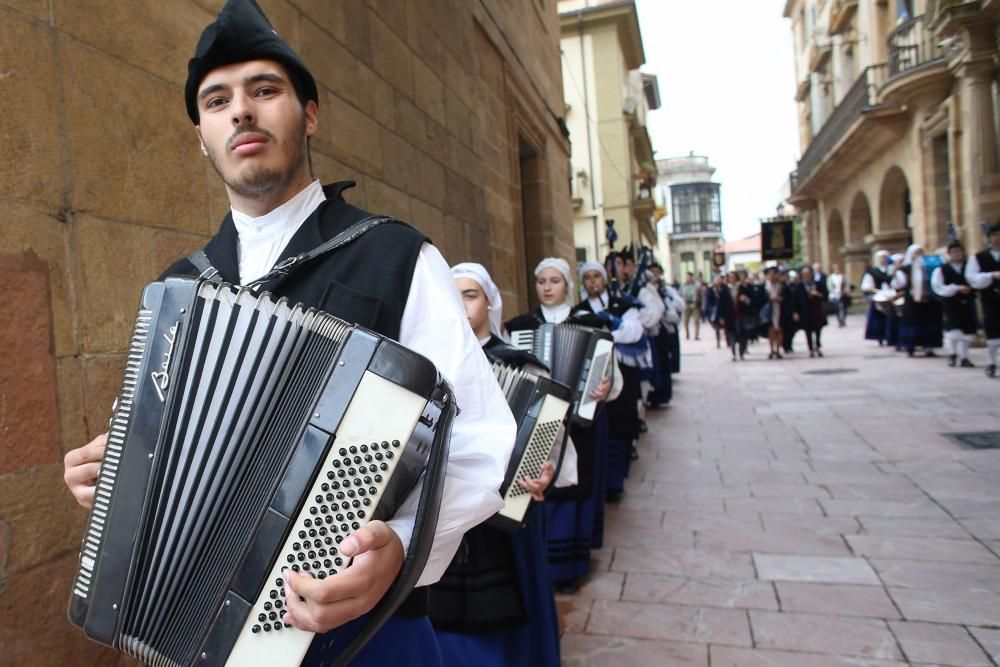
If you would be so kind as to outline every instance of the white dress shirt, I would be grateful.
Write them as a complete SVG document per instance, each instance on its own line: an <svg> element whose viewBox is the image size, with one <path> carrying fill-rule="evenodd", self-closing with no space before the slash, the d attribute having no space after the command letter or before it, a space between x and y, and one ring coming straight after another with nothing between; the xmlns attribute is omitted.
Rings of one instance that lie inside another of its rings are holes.
<svg viewBox="0 0 1000 667"><path fill-rule="evenodd" d="M828 276L827 281L827 286L830 299L840 299L843 293L844 283L844 278L843 274L837 273L833 273Z"/></svg>
<svg viewBox="0 0 1000 667"><path fill-rule="evenodd" d="M430 556L417 586L429 585L438 581L452 560L464 533L493 515L503 504L499 492L513 448L516 425L499 386L471 328L447 263L434 246L424 243L417 258L401 322L399 343L427 357L451 384L461 412L454 421L441 508ZM308 215L326 198L319 183L315 181L294 198L265 216L254 219L233 210L234 223L239 214L243 220L236 225L239 234L241 282L249 282L269 270ZM388 524L408 548L414 524L422 480L410 494Z"/></svg>
<svg viewBox="0 0 1000 667"><path fill-rule="evenodd" d="M965 276L971 287L975 289L984 289L988 287L992 284L993 278L992 272L982 272L976 255L972 255L967 260ZM990 249L990 252L996 261L1000 261L1000 252Z"/></svg>
<svg viewBox="0 0 1000 667"><path fill-rule="evenodd" d="M621 324L612 332L613 342L623 344L634 343L640 340L645 332L640 318L639 309L630 307L621 317ZM588 298L588 302L595 313L599 313L607 309L608 295L606 290L601 296Z"/></svg>
<svg viewBox="0 0 1000 667"><path fill-rule="evenodd" d="M931 288L934 293L944 298L949 298L958 294L961 285L957 284L946 284L944 278L943 267L936 267L933 272L931 278ZM961 273L962 268L961 264L950 263L953 269L957 272Z"/></svg>

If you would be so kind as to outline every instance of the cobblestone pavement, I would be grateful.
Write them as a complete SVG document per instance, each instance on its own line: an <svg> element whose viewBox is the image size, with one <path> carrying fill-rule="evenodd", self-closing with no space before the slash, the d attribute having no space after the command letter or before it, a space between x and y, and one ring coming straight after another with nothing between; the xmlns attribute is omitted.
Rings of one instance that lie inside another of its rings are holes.
<svg viewBox="0 0 1000 667"><path fill-rule="evenodd" d="M682 365L671 407L648 415L649 432L640 443L641 459L633 464L624 501L608 511L605 547L594 553L593 575L575 596L557 598L563 625L564 664L573 666L854 667L865 665L1000 665L1000 449L967 451L941 434L1000 430L1000 381L984 377L985 349L972 350L977 369L947 369L944 359L910 358L862 340L863 318L854 315L846 328L827 327L825 359L809 359L800 333L793 358L768 362L766 340L753 347L747 361L733 363L726 349L716 350L712 331L700 341L684 341Z"/></svg>

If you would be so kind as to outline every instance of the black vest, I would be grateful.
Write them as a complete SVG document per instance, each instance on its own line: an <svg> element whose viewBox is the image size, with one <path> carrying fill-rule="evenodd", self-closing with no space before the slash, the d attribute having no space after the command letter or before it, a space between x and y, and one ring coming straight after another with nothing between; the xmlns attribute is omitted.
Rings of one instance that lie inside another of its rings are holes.
<svg viewBox="0 0 1000 667"><path fill-rule="evenodd" d="M414 269L422 244L430 241L417 230L404 225L386 224L373 229L355 241L307 264L287 276L264 283L261 289L293 302L316 308L394 339L399 339L401 319L405 308ZM371 214L346 202L341 193L354 185L354 181L342 181L323 187L327 198L303 223L282 252L277 262L316 247ZM231 214L226 214L217 233L203 249L225 282L239 285L238 236ZM198 275L198 270L185 258L167 268L163 275Z"/></svg>
<svg viewBox="0 0 1000 667"><path fill-rule="evenodd" d="M985 307L989 303L993 308L1000 307L1000 280L994 279L991 285L979 291ZM994 259L991 250L987 249L975 255L981 272L991 272L1000 271L1000 262Z"/></svg>
<svg viewBox="0 0 1000 667"><path fill-rule="evenodd" d="M872 278L875 283L876 290L880 289L884 283L889 282L888 274L883 270L876 266L871 266L866 271Z"/></svg>
<svg viewBox="0 0 1000 667"><path fill-rule="evenodd" d="M969 334L974 334L976 330L976 317L974 309L975 292L967 294L958 293L950 297L943 298L945 327L948 331L958 329ZM941 266L943 282L947 285L963 285L968 286L968 282L965 277L965 271L967 262L963 262L960 270L956 271L949 262Z"/></svg>

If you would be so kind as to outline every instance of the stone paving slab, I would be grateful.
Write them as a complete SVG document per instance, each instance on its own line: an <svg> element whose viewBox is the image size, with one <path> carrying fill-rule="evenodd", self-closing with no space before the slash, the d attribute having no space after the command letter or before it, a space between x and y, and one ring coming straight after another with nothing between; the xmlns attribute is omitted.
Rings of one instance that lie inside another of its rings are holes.
<svg viewBox="0 0 1000 667"><path fill-rule="evenodd" d="M942 359L912 359L861 341L861 318L851 317L848 328L825 330L825 358L812 360L799 352L781 361L767 362L765 345L751 346L750 362L734 363L710 342L683 342L682 374L675 378L673 405L647 414L649 433L641 438L622 502L607 509L604 549L593 552L592 576L574 596L556 596L563 630L563 664L584 666L783 667L1000 666L1000 451L963 451L942 433L1000 429L1000 381L987 380L979 369L947 369ZM804 371L846 367L857 372L819 377ZM973 361L981 366L984 350L973 349Z"/></svg>

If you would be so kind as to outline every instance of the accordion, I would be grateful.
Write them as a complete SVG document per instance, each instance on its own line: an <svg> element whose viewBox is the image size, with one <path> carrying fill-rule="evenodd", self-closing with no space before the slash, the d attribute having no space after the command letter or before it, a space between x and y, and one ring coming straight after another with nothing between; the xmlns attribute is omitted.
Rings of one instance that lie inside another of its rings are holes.
<svg viewBox="0 0 1000 667"><path fill-rule="evenodd" d="M362 640L369 638L410 592L425 564L436 523L454 405L450 390L431 362L392 341L321 312L228 285L185 278L172 278L146 286L137 316L71 595L69 617L89 637L154 666L225 665L299 665L314 636L285 623L283 575L287 568L322 579L344 570L350 561L337 550L341 540L370 521L390 518L422 477L418 515L402 573L375 611ZM352 644L344 659L361 646Z"/></svg>
<svg viewBox="0 0 1000 667"><path fill-rule="evenodd" d="M548 460L555 446L571 404L571 392L565 385L494 361L492 368L518 426L514 448L500 492L505 504L490 520L491 525L512 532L522 527L533 503L530 492L517 483L526 477L536 478L541 465Z"/></svg>
<svg viewBox="0 0 1000 667"><path fill-rule="evenodd" d="M589 425L593 420L597 404L590 394L608 374L613 354L613 340L610 334L603 330L567 323L561 324L543 323L536 329L510 332L511 345L520 349L532 352L550 369L552 379L571 387L573 400L573 414L575 419L585 425Z"/></svg>

